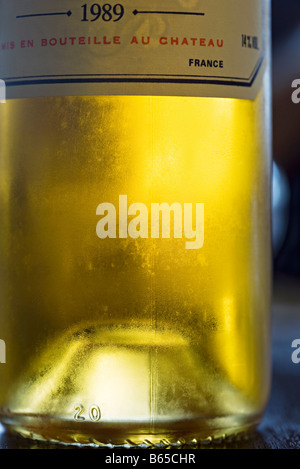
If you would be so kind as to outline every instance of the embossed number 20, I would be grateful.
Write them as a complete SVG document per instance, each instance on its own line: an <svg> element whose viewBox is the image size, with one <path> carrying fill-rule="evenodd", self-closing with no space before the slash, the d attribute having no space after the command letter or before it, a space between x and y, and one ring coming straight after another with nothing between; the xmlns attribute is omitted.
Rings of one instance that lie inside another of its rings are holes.
<svg viewBox="0 0 300 469"><path fill-rule="evenodd" d="M94 404L89 407L88 412L88 416L90 421L94 422L98 422L101 418L101 412L99 406ZM74 408L75 412L74 416L74 420L79 421L84 421L87 419L86 418L83 414L85 413L85 409L82 404L76 404Z"/></svg>
<svg viewBox="0 0 300 469"><path fill-rule="evenodd" d="M93 22L101 19L106 22L112 21L115 22L119 21L123 17L124 13L124 7L122 4L118 4L112 5L108 3L101 5L97 3L94 3L90 6L87 4L82 5L83 13L81 21L89 21Z"/></svg>

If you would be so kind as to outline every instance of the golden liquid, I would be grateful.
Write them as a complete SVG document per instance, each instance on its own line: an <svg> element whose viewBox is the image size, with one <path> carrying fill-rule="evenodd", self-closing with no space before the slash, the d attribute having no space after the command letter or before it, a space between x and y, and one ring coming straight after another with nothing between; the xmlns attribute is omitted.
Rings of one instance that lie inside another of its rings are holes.
<svg viewBox="0 0 300 469"><path fill-rule="evenodd" d="M258 423L265 406L269 390L270 225L268 135L265 97L262 91L256 101L204 98L164 97L76 97L12 100L0 106L1 197L0 336L7 344L7 363L0 366L0 404L3 422L27 436L81 443L122 443L127 440L137 443L215 438L253 427ZM205 239L203 249L186 250L184 239L99 239L96 234L96 207L103 202L118 204L119 194L126 194L130 203L205 203Z"/></svg>

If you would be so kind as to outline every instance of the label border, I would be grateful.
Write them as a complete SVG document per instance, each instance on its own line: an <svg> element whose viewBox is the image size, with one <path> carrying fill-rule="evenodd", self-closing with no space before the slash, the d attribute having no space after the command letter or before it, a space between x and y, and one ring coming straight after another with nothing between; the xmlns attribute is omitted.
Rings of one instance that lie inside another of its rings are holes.
<svg viewBox="0 0 300 469"><path fill-rule="evenodd" d="M224 76L226 77L207 77L204 75L163 75L159 78L160 75L154 74L139 74L133 75L121 74L110 74L108 77L106 74L72 75L49 75L3 78L7 87L33 85L66 84L102 83L158 83L201 84L233 86L251 87L255 80L264 62L264 54L263 52L250 76L248 78ZM192 76L196 78L187 78Z"/></svg>

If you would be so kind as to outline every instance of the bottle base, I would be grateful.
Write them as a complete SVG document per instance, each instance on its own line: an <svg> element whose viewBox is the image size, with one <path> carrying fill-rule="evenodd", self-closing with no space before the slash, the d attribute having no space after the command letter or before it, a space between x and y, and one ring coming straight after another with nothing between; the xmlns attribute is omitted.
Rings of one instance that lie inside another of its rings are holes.
<svg viewBox="0 0 300 469"><path fill-rule="evenodd" d="M16 414L5 411L0 418L1 422L8 431L21 436L27 439L70 446L98 448L97 447L115 448L119 447L130 448L158 448L163 449L172 448L197 448L203 446L233 442L245 438L255 430L261 419L261 415L250 421L248 416L246 421L239 417L239 421L233 417L223 417L203 422L198 420L194 422L189 421L173 422L168 425L159 425L155 431L149 431L149 426L138 423L121 422L102 424L100 430L95 423L86 423L80 428L72 422L39 416Z"/></svg>

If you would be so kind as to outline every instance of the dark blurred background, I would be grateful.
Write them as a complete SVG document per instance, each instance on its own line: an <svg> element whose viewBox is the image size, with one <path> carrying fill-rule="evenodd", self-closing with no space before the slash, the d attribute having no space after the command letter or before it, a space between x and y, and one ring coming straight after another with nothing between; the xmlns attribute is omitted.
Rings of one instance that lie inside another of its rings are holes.
<svg viewBox="0 0 300 469"><path fill-rule="evenodd" d="M275 278L285 276L299 279L300 288L300 104L293 103L291 97L294 90L291 83L296 79L300 79L300 0L272 0L273 69L273 154L274 162L273 185L273 236L274 270Z"/></svg>
<svg viewBox="0 0 300 469"><path fill-rule="evenodd" d="M270 399L265 417L260 427L260 438L252 447L287 449L300 449L300 405L299 401L300 381L300 364L292 361L291 356L294 350L293 341L300 338L300 104L295 104L292 100L292 93L296 90L292 86L293 80L300 80L300 0L272 0L272 49L273 63L272 67L273 85L273 226L273 254L274 264L272 351L272 387Z"/></svg>

